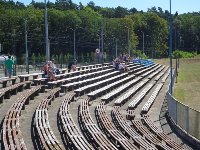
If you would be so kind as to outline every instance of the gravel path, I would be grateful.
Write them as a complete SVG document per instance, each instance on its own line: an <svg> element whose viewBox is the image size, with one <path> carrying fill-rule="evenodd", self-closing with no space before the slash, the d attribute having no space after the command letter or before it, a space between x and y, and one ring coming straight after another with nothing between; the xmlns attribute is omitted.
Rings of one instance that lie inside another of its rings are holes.
<svg viewBox="0 0 200 150"><path fill-rule="evenodd" d="M22 112L20 118L20 130L21 128L23 138L27 147L27 149L34 149L34 145L33 141L38 137L34 137L33 130L34 119L34 115L36 108L42 100L42 99L45 95L45 93L39 93L39 96L37 96L33 99L35 100L30 100L29 105L27 105L25 106L25 110L22 110Z"/></svg>
<svg viewBox="0 0 200 150"><path fill-rule="evenodd" d="M52 130L55 136L62 146L63 147L65 146L63 145L60 132L58 128L58 111L61 104L64 99L64 96L59 96L61 97L58 97L52 101L51 105L49 107L48 112L49 122Z"/></svg>

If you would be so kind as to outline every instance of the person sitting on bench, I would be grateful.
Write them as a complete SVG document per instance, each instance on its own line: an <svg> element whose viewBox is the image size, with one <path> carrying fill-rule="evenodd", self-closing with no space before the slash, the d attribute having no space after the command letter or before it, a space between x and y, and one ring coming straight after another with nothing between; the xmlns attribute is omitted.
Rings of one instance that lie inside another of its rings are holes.
<svg viewBox="0 0 200 150"><path fill-rule="evenodd" d="M43 69L45 76L45 77L49 77L51 81L52 80L56 80L55 76L55 72L53 66L52 67L52 62L50 61L46 61L48 62L44 65Z"/></svg>
<svg viewBox="0 0 200 150"><path fill-rule="evenodd" d="M54 59L52 59L52 65L51 65L56 75L60 74L60 71L57 67L55 63Z"/></svg>
<svg viewBox="0 0 200 150"><path fill-rule="evenodd" d="M68 66L68 71L69 73L72 69L72 71L76 71L76 67L77 63L76 59L75 59L69 63Z"/></svg>

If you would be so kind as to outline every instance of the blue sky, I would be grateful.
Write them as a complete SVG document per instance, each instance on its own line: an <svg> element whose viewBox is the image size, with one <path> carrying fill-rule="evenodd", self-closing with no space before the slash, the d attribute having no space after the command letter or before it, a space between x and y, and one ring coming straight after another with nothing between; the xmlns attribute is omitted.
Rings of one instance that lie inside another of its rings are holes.
<svg viewBox="0 0 200 150"><path fill-rule="evenodd" d="M147 11L147 9L153 7L153 6L157 7L161 7L164 10L169 10L169 5L170 0L93 0L96 6L107 7L114 7L121 6L129 9L134 7L135 8L140 11L140 10ZM175 13L177 10L179 14L190 12L194 12L192 11L198 12L200 11L199 2L199 0L171 0L172 6L172 13ZM77 4L81 1L83 5L85 5L92 0L72 0L73 2ZM17 0L19 1L25 4L26 5L30 3L32 1L30 0ZM34 0L37 2L42 2L42 0ZM55 2L55 0L50 0L51 2ZM18 1L16 0L14 0L14 1Z"/></svg>

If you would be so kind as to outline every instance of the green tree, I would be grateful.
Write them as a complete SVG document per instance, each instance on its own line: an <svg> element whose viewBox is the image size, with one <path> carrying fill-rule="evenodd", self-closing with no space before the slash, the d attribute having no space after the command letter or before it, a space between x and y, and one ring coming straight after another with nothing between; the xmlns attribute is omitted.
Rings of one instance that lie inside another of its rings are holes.
<svg viewBox="0 0 200 150"><path fill-rule="evenodd" d="M127 14L128 16L128 10L127 9L120 6L118 6L115 10L115 17L118 18L124 18Z"/></svg>

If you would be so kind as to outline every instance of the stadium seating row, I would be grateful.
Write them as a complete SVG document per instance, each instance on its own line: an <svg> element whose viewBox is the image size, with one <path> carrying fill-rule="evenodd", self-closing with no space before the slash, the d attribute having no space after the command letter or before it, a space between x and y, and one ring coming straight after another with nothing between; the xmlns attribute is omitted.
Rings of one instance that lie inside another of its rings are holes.
<svg viewBox="0 0 200 150"><path fill-rule="evenodd" d="M34 98L39 92L41 88L41 86L37 86L30 89L26 90L19 95L16 100L10 108L6 114L3 123L3 138L4 148L7 149L27 149L23 138L21 134L20 126L19 122L19 118L21 114L21 110L24 109L25 109L25 105L29 104L29 100Z"/></svg>

